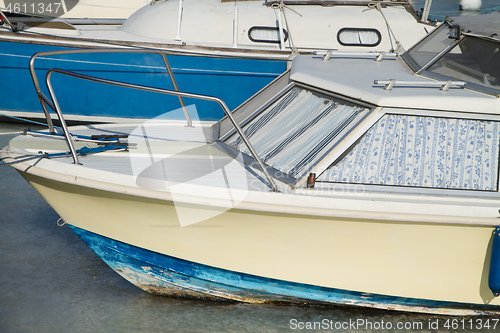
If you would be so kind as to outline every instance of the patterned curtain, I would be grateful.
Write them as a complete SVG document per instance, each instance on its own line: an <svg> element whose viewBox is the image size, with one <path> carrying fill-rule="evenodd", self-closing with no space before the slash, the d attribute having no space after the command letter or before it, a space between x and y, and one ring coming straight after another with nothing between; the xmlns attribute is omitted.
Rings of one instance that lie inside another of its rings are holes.
<svg viewBox="0 0 500 333"><path fill-rule="evenodd" d="M263 162L293 177L297 177L315 163L331 145L335 139L351 122L369 111L369 109L363 107L345 104L341 101L323 97L309 91L299 88L294 88L242 128ZM240 137L236 134L225 141L229 145L249 155L250 153Z"/></svg>
<svg viewBox="0 0 500 333"><path fill-rule="evenodd" d="M461 119L398 115L386 115L363 136L360 141L340 162L326 170L319 179L320 181L362 184L395 185L404 186L438 188L496 191L497 185L499 150L499 122Z"/></svg>

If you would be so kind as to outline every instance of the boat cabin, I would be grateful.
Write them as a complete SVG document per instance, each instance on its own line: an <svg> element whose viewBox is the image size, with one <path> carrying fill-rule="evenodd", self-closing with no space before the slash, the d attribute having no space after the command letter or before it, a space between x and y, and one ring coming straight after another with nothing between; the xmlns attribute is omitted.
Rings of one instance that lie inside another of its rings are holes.
<svg viewBox="0 0 500 333"><path fill-rule="evenodd" d="M499 22L500 13L488 14L476 24L477 19L462 18L450 19L400 57L388 57L383 54L357 54L334 52L294 58L293 68L233 112L249 140L273 177L295 188L306 187L356 190L361 185L374 185L362 189L389 192L419 193L431 190L433 194L460 195L497 195L500 130L500 39L489 23ZM221 148L233 155L243 151L249 163L253 161L248 149L226 117L216 127Z"/></svg>

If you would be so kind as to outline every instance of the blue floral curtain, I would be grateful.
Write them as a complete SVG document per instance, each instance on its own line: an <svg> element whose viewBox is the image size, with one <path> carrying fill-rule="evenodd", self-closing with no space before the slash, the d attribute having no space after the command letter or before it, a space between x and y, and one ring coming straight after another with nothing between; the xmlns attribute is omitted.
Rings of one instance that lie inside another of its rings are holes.
<svg viewBox="0 0 500 333"><path fill-rule="evenodd" d="M326 170L319 179L320 181L365 184L393 185L419 187L497 191L497 185L499 150L499 122L462 119L399 115L386 115L369 130L355 147L340 162Z"/></svg>

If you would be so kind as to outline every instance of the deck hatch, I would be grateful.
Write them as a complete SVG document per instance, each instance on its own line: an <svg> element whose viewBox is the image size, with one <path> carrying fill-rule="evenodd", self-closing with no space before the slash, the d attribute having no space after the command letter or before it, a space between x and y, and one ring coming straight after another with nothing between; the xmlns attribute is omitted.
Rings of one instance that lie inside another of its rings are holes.
<svg viewBox="0 0 500 333"><path fill-rule="evenodd" d="M402 186L432 188L489 191L498 191L498 168L500 129L499 122L492 121L452 118L387 114L379 120L339 162L332 165L319 177L318 181L344 183Z"/></svg>
<svg viewBox="0 0 500 333"><path fill-rule="evenodd" d="M295 86L280 98L243 126L243 130L247 136L263 162L290 177L298 179L304 176L335 144L340 138L340 134L368 114L370 108L341 100L300 86ZM239 135L235 134L224 141L227 145L248 155L249 151L245 147Z"/></svg>

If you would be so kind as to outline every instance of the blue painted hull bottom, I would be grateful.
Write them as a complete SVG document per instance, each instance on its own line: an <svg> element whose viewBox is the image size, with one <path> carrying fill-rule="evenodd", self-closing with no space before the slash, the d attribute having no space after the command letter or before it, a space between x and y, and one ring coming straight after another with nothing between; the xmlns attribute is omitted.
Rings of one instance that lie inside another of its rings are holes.
<svg viewBox="0 0 500 333"><path fill-rule="evenodd" d="M323 304L357 306L404 311L409 311L457 315L467 315L500 314L500 307L496 306L470 304L390 296L316 286L246 274L205 265L146 250L86 231L76 227L70 226L89 247L113 269L130 282L144 290L150 293L171 296L218 300L228 300L257 303Z"/></svg>

